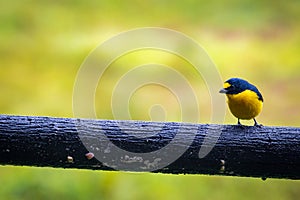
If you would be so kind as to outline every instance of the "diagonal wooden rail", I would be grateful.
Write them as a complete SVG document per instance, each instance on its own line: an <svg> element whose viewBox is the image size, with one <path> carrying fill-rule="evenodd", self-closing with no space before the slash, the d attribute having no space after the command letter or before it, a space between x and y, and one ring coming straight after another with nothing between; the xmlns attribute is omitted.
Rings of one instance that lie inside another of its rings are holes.
<svg viewBox="0 0 300 200"><path fill-rule="evenodd" d="M16 165L103 170L150 171L162 173L183 174L198 174L221 175L272 178L300 179L300 128L286 127L253 127L249 126L243 127L235 125L210 125L168 122L119 121L109 120L96 120L44 117L0 115L0 165ZM210 132L219 134L212 134L210 138L217 142L211 146L211 151L203 157L199 156L200 147L205 148L204 140ZM167 162L159 167L166 157ZM164 149L163 155L159 155L161 149ZM143 155L151 155L147 159ZM158 154L151 154L151 152L158 152ZM109 148L113 146L118 148Z"/></svg>

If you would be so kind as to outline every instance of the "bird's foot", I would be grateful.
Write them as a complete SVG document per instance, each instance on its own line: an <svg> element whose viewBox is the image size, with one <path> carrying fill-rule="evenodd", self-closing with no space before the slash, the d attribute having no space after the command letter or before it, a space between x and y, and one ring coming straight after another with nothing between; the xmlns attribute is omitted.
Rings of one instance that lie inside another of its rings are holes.
<svg viewBox="0 0 300 200"><path fill-rule="evenodd" d="M263 126L263 124L256 124L253 126L260 128L264 127Z"/></svg>
<svg viewBox="0 0 300 200"><path fill-rule="evenodd" d="M264 127L263 126L262 124L258 124L255 118L253 118L254 122L254 126L260 128Z"/></svg>
<svg viewBox="0 0 300 200"><path fill-rule="evenodd" d="M240 123L240 119L238 119L237 127L238 125L238 127L243 129L247 127L246 126Z"/></svg>

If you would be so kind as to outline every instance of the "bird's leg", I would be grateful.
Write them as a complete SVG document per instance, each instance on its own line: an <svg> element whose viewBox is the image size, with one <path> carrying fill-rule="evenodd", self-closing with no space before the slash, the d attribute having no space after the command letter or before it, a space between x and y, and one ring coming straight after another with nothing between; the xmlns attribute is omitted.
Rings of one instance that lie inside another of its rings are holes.
<svg viewBox="0 0 300 200"><path fill-rule="evenodd" d="M255 118L253 118L254 122L254 126L258 127L262 127L262 124L258 124Z"/></svg>
<svg viewBox="0 0 300 200"><path fill-rule="evenodd" d="M238 122L237 126L240 128L244 129L245 127L245 126L241 124L240 119L238 117Z"/></svg>
<svg viewBox="0 0 300 200"><path fill-rule="evenodd" d="M253 118L254 122L254 126L257 126L258 124L255 118Z"/></svg>
<svg viewBox="0 0 300 200"><path fill-rule="evenodd" d="M240 119L238 117L238 125L243 125L240 123Z"/></svg>

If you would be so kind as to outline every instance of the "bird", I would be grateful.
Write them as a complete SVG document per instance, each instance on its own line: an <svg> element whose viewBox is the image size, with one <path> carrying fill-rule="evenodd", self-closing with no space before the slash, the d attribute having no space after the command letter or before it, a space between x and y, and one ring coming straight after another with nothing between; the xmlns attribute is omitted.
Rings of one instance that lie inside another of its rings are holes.
<svg viewBox="0 0 300 200"><path fill-rule="evenodd" d="M255 118L259 115L262 109L264 100L262 95L256 86L243 79L239 78L231 78L224 82L223 88L218 92L226 94L227 98L227 103L229 108L231 112L238 120L238 125L242 125L240 120L249 120L254 119L254 126L262 126L258 124Z"/></svg>

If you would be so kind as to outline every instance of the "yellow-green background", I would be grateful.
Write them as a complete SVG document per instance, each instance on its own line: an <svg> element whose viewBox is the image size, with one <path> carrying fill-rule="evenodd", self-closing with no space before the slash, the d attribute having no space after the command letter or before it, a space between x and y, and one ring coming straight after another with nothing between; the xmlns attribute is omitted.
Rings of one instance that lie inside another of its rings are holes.
<svg viewBox="0 0 300 200"><path fill-rule="evenodd" d="M231 77L243 77L258 85L265 99L264 110L257 120L266 125L298 126L299 114L300 86L300 0L276 1L267 0L255 1L248 0L208 1L191 0L181 1L144 1L140 0L130 1L33 1L29 0L19 1L13 0L7 1L1 0L0 8L0 114L72 117L72 95L74 80L82 62L92 49L105 40L118 33L135 28L152 26L170 28L184 33L191 37L204 47L215 63L223 79ZM149 199L266 199L298 199L300 195L300 185L298 181L268 179L264 181L251 178L212 177L204 176L147 174L77 170L68 170L1 166L0 171L0 199ZM131 111L136 119L149 119L143 112L131 105ZM227 112L225 123L237 123L235 119ZM112 118L109 112L104 109L100 114L100 118ZM124 61L127 65L136 60L133 55ZM192 74L191 68L186 68L185 74ZM107 95L100 90L98 95ZM106 78L109 84L110 73ZM195 82L196 77L189 75ZM170 119L178 119L171 115ZM203 113L209 113L204 108ZM141 97L137 96L136 102Z"/></svg>

